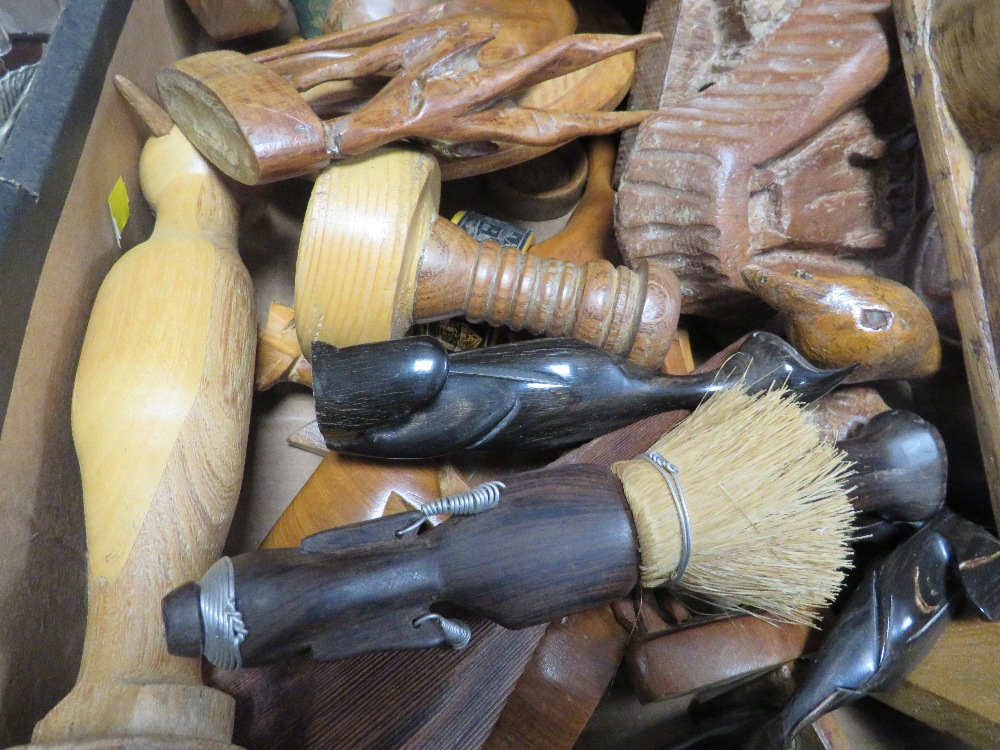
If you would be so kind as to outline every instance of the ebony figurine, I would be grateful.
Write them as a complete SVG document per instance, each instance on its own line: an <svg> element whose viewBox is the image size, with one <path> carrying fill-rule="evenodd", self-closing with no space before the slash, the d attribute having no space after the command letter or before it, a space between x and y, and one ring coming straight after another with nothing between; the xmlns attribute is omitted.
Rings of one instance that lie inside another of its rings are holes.
<svg viewBox="0 0 1000 750"><path fill-rule="evenodd" d="M924 659L963 599L980 615L991 622L1000 619L1000 542L990 532L944 509L936 517L899 546L867 574L851 596L818 653L815 662L784 709L758 732L744 750L787 750L799 732L822 715L871 692L886 690L901 680Z"/></svg>
<svg viewBox="0 0 1000 750"><path fill-rule="evenodd" d="M750 335L737 352L717 370L696 375L670 376L652 374L624 359L574 339L540 339L449 355L437 339L417 337L339 348L316 341L313 346L313 388L319 426L330 449L356 454L393 458L426 458L463 450L542 450L580 443L658 412L694 408L709 394L743 381L752 393L785 383L804 403L816 399L840 383L852 369L820 370L809 364L791 345L771 334L760 332Z"/></svg>

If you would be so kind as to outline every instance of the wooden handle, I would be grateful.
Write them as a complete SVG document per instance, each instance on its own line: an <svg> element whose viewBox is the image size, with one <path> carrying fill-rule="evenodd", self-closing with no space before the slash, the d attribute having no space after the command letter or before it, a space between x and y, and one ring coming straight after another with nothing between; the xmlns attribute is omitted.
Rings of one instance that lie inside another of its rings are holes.
<svg viewBox="0 0 1000 750"><path fill-rule="evenodd" d="M434 222L417 278L413 317L418 321L439 319L460 314L470 319L551 336L572 336L650 367L659 368L673 339L679 314L680 289L667 268L642 265L635 271L599 260L580 266L506 248L489 241L479 244L452 223L438 217Z"/></svg>
<svg viewBox="0 0 1000 750"><path fill-rule="evenodd" d="M162 630L159 599L172 587L202 573L220 554L241 484L252 388L254 331L251 281L236 252L238 207L219 178L176 129L167 136L149 139L140 162L143 190L158 214L152 237L119 259L100 288L84 341L73 396L72 426L82 474L89 559L89 612L80 674L74 690L35 727L34 741L44 743L103 739L142 747L173 748L231 748L233 699L201 684L199 664L167 655Z"/></svg>

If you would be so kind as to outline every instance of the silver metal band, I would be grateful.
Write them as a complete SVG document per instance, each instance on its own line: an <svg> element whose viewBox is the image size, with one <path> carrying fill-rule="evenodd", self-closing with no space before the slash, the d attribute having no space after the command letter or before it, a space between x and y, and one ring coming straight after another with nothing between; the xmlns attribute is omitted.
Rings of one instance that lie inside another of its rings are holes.
<svg viewBox="0 0 1000 750"><path fill-rule="evenodd" d="M396 537L399 538L418 529L428 518L437 515L473 515L496 507L500 500L500 491L506 487L503 482L494 480L480 485L468 491L443 498L425 504L419 509L424 516L408 526L396 532Z"/></svg>
<svg viewBox="0 0 1000 750"><path fill-rule="evenodd" d="M678 477L680 469L655 451L651 451L638 457L651 463L662 475L677 509L681 529L682 543L682 548L677 567L668 580L667 584L676 584L683 575L687 568L690 560L692 539L690 519L682 488Z"/></svg>
<svg viewBox="0 0 1000 750"><path fill-rule="evenodd" d="M242 616L235 606L235 585L233 564L229 557L223 557L210 567L201 580L200 585L200 607L204 631L204 656L211 664L224 669L239 669L242 665L240 646L247 634Z"/></svg>

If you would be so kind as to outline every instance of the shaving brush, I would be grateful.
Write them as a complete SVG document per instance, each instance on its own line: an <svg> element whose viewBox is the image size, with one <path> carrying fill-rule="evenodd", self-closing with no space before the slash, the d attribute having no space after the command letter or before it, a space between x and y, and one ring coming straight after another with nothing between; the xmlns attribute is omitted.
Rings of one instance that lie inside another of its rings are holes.
<svg viewBox="0 0 1000 750"><path fill-rule="evenodd" d="M836 447L823 441L787 391L773 390L753 395L730 389L708 399L683 425L652 447L670 460L640 458L616 464L613 472L588 464L562 466L507 478L405 513L321 532L303 541L301 548L260 551L218 561L200 583L189 583L169 593L162 603L168 647L176 655L196 656L203 652L220 667L250 666L307 651L319 659L340 658L365 651L467 644L470 628L449 614L456 605L510 628L522 628L620 598L638 585L664 582L737 610L764 611L771 619L812 623L816 611L835 597L847 566L853 514L846 484L850 466ZM431 530L418 532L427 517L448 513L453 517Z"/></svg>

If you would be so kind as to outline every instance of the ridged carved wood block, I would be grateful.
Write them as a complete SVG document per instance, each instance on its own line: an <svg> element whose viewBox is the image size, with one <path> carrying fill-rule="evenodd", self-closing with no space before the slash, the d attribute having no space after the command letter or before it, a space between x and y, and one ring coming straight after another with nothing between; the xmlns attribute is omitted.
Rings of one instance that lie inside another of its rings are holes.
<svg viewBox="0 0 1000 750"><path fill-rule="evenodd" d="M667 106L640 127L635 150L622 177L616 208L617 237L627 263L658 256L668 262L681 279L685 312L724 313L748 298L739 270L750 262L789 271L799 268L819 272L863 272L867 267L853 257L883 247L886 238L875 219L869 172L856 164L879 156L882 146L863 114L851 111L884 76L889 62L888 45L879 15L889 7L886 1L805 0L785 21L746 52L741 62L697 94Z"/></svg>
<svg viewBox="0 0 1000 750"><path fill-rule="evenodd" d="M598 260L579 266L475 240L458 227L436 215L441 180L435 158L413 149L390 148L331 166L317 180L307 212L297 261L295 299L296 327L303 353L309 358L312 341L319 339L337 347L401 337L413 323L462 316L540 334L577 337L648 367L659 367L674 338L678 316L678 291L673 273L658 263L643 264L635 271Z"/></svg>

